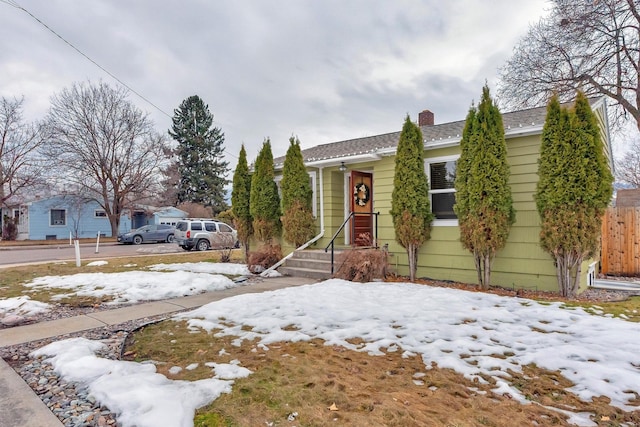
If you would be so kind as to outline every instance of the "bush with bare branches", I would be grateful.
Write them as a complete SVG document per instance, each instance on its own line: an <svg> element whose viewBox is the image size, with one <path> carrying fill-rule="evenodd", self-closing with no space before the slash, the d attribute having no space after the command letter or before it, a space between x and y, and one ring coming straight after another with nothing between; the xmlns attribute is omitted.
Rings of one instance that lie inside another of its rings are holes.
<svg viewBox="0 0 640 427"><path fill-rule="evenodd" d="M4 217L2 230L0 235L2 240L7 240L11 241L16 240L18 233L17 221L13 218L11 218L5 215Z"/></svg>
<svg viewBox="0 0 640 427"><path fill-rule="evenodd" d="M249 262L250 270L254 273L259 273L272 266L283 258L281 245L268 243L264 245L257 250L250 253L249 258Z"/></svg>
<svg viewBox="0 0 640 427"><path fill-rule="evenodd" d="M360 249L346 250L338 256L337 262L339 267L334 276L336 278L353 281L364 282L368 282L374 279L382 279L386 277L388 270L388 252L384 249L372 248Z"/></svg>

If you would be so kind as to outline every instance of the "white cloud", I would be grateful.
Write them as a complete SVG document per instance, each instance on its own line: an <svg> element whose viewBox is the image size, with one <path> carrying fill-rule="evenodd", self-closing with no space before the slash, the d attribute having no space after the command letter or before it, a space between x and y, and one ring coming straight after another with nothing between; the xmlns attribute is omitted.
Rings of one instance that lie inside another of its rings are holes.
<svg viewBox="0 0 640 427"><path fill-rule="evenodd" d="M169 114L187 97L196 93L208 103L217 124L226 134L226 145L233 168L241 142L246 144L249 161L254 159L265 136L271 136L275 156L285 154L290 134L297 134L305 146L398 130L407 112L413 116L426 107L435 112L437 122L463 119L472 99L478 98L485 80L494 82L497 67L508 57L519 36L543 13L545 0L515 2L511 0L397 1L296 1L190 2L180 4L166 1L100 2L88 6L59 0L48 1L20 0L20 4L101 65ZM86 80L116 82L25 13L5 3L0 3L0 95L25 97L28 117L39 118L46 113L50 96L75 82ZM171 126L171 119L133 95L132 102L150 113L161 133ZM445 80L448 84L444 88L437 85Z"/></svg>

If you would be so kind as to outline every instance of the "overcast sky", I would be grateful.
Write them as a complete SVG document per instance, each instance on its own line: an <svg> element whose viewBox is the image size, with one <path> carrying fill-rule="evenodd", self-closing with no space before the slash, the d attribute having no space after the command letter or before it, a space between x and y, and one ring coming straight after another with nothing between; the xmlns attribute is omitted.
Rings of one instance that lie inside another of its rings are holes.
<svg viewBox="0 0 640 427"><path fill-rule="evenodd" d="M25 97L25 114L29 120L44 118L52 95L75 82L102 80L115 86L119 83L14 4L20 5L101 66L157 106L159 110L132 93L130 101L150 115L161 133L169 129L174 109L187 97L196 94L208 104L216 126L223 129L228 159L234 169L241 142L247 147L249 162L253 161L265 137L271 137L274 156L285 155L290 135L298 135L303 147L399 130L407 113L416 121L419 110L431 109L437 123L464 119L472 100L478 100L486 80L495 95L497 70L510 55L518 39L546 12L546 0L244 0L240 1L94 0L0 0L0 97Z"/></svg>

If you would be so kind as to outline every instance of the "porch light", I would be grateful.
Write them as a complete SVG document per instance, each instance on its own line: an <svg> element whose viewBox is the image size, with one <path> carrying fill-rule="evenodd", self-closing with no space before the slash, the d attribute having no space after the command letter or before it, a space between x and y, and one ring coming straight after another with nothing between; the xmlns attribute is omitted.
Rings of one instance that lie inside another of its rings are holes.
<svg viewBox="0 0 640 427"><path fill-rule="evenodd" d="M344 162L341 162L341 164L339 168L339 171L344 172L348 169L347 168Z"/></svg>

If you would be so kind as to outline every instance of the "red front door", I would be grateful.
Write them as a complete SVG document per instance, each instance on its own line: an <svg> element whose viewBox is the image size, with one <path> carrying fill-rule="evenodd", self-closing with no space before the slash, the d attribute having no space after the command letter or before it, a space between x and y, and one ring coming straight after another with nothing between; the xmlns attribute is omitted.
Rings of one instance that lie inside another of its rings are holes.
<svg viewBox="0 0 640 427"><path fill-rule="evenodd" d="M351 244L357 246L374 246L372 205L373 207L372 197L373 197L372 174L364 172L352 171L350 178L351 199L350 208L354 214L351 226Z"/></svg>

